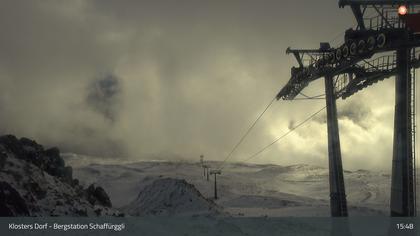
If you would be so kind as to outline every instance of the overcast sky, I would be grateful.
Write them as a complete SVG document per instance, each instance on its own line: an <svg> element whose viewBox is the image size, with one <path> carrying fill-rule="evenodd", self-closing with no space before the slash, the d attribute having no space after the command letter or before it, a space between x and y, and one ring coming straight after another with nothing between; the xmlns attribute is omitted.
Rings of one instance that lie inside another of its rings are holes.
<svg viewBox="0 0 420 236"><path fill-rule="evenodd" d="M322 41L342 40L340 33L354 25L354 20L349 9L339 9L337 0L232 0L192 1L59 0L27 1L21 0L0 0L0 132L30 137L47 146L59 146L63 151L102 156L123 156L139 160L155 158L198 160L200 154L204 154L206 159L222 160L253 121L290 77L290 67L296 64L292 56L284 54L287 47L317 48ZM367 89L344 101L338 101L340 131L344 169L386 169L390 167L392 155L394 80L390 79ZM251 162L283 164L307 163L327 166L327 144L325 114L321 115L256 158ZM325 105L325 101L277 101L230 160L235 161L243 160ZM305 91L309 95L323 94L323 80L310 85Z"/></svg>

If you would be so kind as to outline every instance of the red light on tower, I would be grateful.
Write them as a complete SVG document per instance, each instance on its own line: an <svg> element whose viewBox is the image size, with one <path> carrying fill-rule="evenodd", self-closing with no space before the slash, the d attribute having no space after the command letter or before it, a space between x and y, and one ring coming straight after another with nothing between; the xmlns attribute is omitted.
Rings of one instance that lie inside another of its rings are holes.
<svg viewBox="0 0 420 236"><path fill-rule="evenodd" d="M398 14L402 16L407 14L408 10L406 6L404 5L400 5L402 6L399 6L398 10Z"/></svg>

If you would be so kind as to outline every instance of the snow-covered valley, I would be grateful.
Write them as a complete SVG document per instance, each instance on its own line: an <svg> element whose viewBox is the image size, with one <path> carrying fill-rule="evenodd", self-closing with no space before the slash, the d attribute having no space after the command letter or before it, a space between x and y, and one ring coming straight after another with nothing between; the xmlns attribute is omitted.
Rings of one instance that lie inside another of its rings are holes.
<svg viewBox="0 0 420 236"><path fill-rule="evenodd" d="M0 136L0 208L0 216L35 216L39 217L58 216L115 216L111 218L96 219L100 221L109 220L127 223L129 229L126 233L140 232L144 235L273 235L273 231L278 235L325 235L339 228L335 235L342 235L342 227L350 226L355 235L382 235L389 227L395 225L388 216L390 177L388 172L360 170L344 172L350 218L330 218L328 172L327 168L303 164L299 165L283 166L268 164L227 163L218 177L218 199L214 199L214 184L212 175L208 181L204 173L201 163L182 161L130 161L119 158L111 159L66 153L60 153L57 148L46 149L32 140L10 136ZM212 161L204 163L212 168L219 167L221 163ZM366 234L366 228L373 232Z"/></svg>

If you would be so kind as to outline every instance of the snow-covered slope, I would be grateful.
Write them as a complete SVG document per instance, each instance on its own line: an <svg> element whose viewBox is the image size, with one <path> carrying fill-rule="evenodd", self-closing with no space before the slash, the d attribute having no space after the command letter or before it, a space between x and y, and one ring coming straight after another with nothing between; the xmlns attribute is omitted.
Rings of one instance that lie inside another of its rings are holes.
<svg viewBox="0 0 420 236"><path fill-rule="evenodd" d="M19 140L13 136L9 135L0 137L0 216L82 216L119 215L120 213L111 207L111 203L107 194L102 188L91 185L89 188L85 189L72 176L72 167L66 166L64 161L60 156L58 149L54 148L45 150L42 146L31 140L23 138Z"/></svg>
<svg viewBox="0 0 420 236"><path fill-rule="evenodd" d="M179 216L184 215L214 215L222 213L222 208L218 206L212 201L205 198L195 187L184 180L169 178L160 178L155 180L150 184L141 189L139 194L135 200L121 209L128 214L134 216L156 215L163 216L170 216L175 215Z"/></svg>
<svg viewBox="0 0 420 236"><path fill-rule="evenodd" d="M214 201L231 214L249 216L329 216L329 198L328 169L324 167L305 165L282 166L274 165L263 165L239 163L230 163L225 166L222 174L218 178L218 187L219 199ZM188 162L153 161L142 161L144 162L96 164L92 163L76 168L74 174L87 184L96 183L102 186L109 194L115 206L120 207L134 201L140 190L157 178L164 177L183 179L192 184L207 198L213 198L213 179L206 181L200 163ZM388 173L362 170L356 171L345 171L345 181L349 206L350 215L387 215L389 206L390 177ZM221 163L215 162L208 162L210 166L218 167ZM77 155L72 155L73 162L77 162Z"/></svg>

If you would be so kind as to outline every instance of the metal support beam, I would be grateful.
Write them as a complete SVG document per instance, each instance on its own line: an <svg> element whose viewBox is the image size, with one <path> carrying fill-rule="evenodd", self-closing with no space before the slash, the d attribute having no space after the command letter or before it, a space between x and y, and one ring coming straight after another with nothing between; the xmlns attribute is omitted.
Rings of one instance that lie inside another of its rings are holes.
<svg viewBox="0 0 420 236"><path fill-rule="evenodd" d="M348 216L345 190L343 172L341 155L339 133L338 123L337 116L336 99L334 93L333 77L327 76L325 80L326 100L327 112L328 142L329 168L330 199L331 215L333 217L344 217Z"/></svg>
<svg viewBox="0 0 420 236"><path fill-rule="evenodd" d="M410 49L408 48L397 49L397 70L395 94L394 135L392 169L391 196L390 211L391 216L398 217L412 217L416 215L415 198L414 189L415 185L412 147L411 107L411 79L409 63L410 57Z"/></svg>
<svg viewBox="0 0 420 236"><path fill-rule="evenodd" d="M363 29L362 30L366 29L363 18L363 13L359 4L352 4L351 6L350 4L353 13L355 17L358 24L359 29Z"/></svg>

